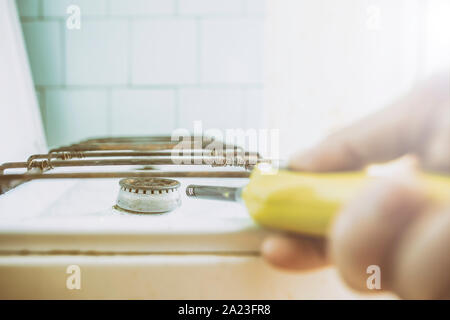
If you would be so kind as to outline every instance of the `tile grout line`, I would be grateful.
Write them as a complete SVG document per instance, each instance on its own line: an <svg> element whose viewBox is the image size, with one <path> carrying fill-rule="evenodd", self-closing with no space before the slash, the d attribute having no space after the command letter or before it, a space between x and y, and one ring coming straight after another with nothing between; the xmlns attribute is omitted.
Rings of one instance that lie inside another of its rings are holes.
<svg viewBox="0 0 450 320"><path fill-rule="evenodd" d="M250 14L243 16L243 13L235 14L166 14L145 14L139 15L133 14L115 15L104 13L106 14L84 14L83 19L90 21L91 20L103 21L104 20L125 20L129 19L138 20L162 20L185 19L197 19L197 18L213 20L215 19L220 20L228 20L241 19L244 17L250 20L260 20L265 18L264 14ZM36 21L45 20L55 20L62 19L66 18L66 15L42 15L38 12L37 16L21 16L19 17L28 20Z"/></svg>
<svg viewBox="0 0 450 320"><path fill-rule="evenodd" d="M263 83L208 83L192 84L174 83L172 84L133 84L130 86L127 84L119 85L109 84L99 85L95 84L91 85L35 85L39 88L57 89L80 90L97 90L106 89L110 88L114 90L126 89L145 90L159 90L180 88L185 89L220 89L224 90L229 89L263 89Z"/></svg>

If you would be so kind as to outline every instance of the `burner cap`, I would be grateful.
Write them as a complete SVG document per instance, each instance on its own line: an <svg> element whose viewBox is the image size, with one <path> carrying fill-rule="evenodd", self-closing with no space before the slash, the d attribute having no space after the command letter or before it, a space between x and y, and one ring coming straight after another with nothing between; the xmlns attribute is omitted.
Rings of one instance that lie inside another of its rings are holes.
<svg viewBox="0 0 450 320"><path fill-rule="evenodd" d="M181 198L178 189L181 184L177 181L172 179L154 178L126 178L119 181L120 189L117 201L117 207L126 211L134 213L161 213L173 210L181 204Z"/></svg>
<svg viewBox="0 0 450 320"><path fill-rule="evenodd" d="M177 189L181 184L177 181L172 179L156 178L126 178L119 181L119 185L123 188L128 189L138 189L143 191L146 190L154 191L155 190L164 190Z"/></svg>

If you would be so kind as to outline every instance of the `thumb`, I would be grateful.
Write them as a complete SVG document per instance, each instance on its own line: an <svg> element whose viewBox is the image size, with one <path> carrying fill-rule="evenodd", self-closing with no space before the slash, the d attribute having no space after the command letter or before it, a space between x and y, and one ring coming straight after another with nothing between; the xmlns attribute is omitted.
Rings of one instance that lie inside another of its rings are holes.
<svg viewBox="0 0 450 320"><path fill-rule="evenodd" d="M404 117L404 112L400 112L401 106L403 109L403 104L389 108L369 116L354 124L332 135L315 147L299 154L293 157L289 164L290 169L304 171L340 171L357 169L371 162L382 162L390 160L400 156L408 152L406 148L409 144L405 142L406 135L398 134L410 131Z"/></svg>
<svg viewBox="0 0 450 320"><path fill-rule="evenodd" d="M342 140L330 139L311 149L296 155L291 158L288 165L290 169L300 171L311 171L316 172L327 171L350 170L359 168L363 164L360 156L349 144Z"/></svg>
<svg viewBox="0 0 450 320"><path fill-rule="evenodd" d="M448 89L445 85L448 81L448 74L433 78L396 102L392 105L373 114L344 129L329 137L315 148L294 156L289 163L290 169L304 171L332 171L357 169L371 162L382 162L394 159L408 153L421 153L423 147L427 145L433 136L434 124L444 106L443 102L448 101Z"/></svg>

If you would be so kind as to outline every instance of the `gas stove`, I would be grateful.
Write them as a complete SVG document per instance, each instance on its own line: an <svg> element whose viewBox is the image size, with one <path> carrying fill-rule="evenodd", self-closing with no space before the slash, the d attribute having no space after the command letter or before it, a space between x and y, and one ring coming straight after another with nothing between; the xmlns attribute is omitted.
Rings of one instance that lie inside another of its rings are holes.
<svg viewBox="0 0 450 320"><path fill-rule="evenodd" d="M91 139L31 156L25 162L9 162L0 166L0 216L0 298L172 298L176 299L203 298L213 299L220 298L354 298L354 294L343 287L333 269L298 275L274 270L261 261L259 250L262 240L270 232L255 225L242 205L236 202L224 202L191 198L186 195L186 187L191 184L231 187L243 187L247 182L251 168L257 164L270 162L256 153L248 152L237 146L224 144L211 138L191 137L188 142L168 137L119 137ZM82 289L71 290L66 287L67 267L79 266L82 276Z"/></svg>
<svg viewBox="0 0 450 320"><path fill-rule="evenodd" d="M128 250L143 252L192 251L204 251L219 252L224 251L255 252L263 232L253 225L242 206L236 203L223 203L219 205L213 201L189 199L185 196L186 185L191 183L220 184L240 186L245 184L251 166L264 160L257 154L252 154L234 146L227 146L217 141L195 137L201 147L197 149L183 147L175 151L181 140L173 141L168 137L119 138L91 139L72 145L55 149L46 154L31 155L26 162L11 162L0 165L0 182L3 193L0 197L0 211L6 214L0 225L0 237L8 241L0 241L0 251L76 251L80 252L95 251L108 252ZM207 143L215 143L215 149L206 148ZM113 242L105 241L109 237L114 238ZM217 145L224 147L218 151Z"/></svg>

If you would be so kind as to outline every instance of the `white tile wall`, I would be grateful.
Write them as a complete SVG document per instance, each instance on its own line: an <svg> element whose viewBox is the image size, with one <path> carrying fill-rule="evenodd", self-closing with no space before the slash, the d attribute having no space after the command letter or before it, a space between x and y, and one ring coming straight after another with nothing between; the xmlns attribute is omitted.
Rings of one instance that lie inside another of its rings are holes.
<svg viewBox="0 0 450 320"><path fill-rule="evenodd" d="M245 3L245 9L246 13L253 15L259 15L263 16L265 13L265 1L263 0L246 0Z"/></svg>
<svg viewBox="0 0 450 320"><path fill-rule="evenodd" d="M201 49L201 81L204 83L261 83L262 73L263 30L261 21L254 19L240 19L207 19L201 23L201 38L203 42Z"/></svg>
<svg viewBox="0 0 450 320"><path fill-rule="evenodd" d="M197 57L196 53L197 43L196 22L191 19L174 19L160 19L149 21L137 21L132 24L132 55L131 62L132 68L131 72L133 84L190 84L196 82L197 76L196 72L197 68Z"/></svg>
<svg viewBox="0 0 450 320"><path fill-rule="evenodd" d="M45 96L46 106L45 105L47 138L49 145L56 145L61 142L76 141L89 137L103 135L108 131L107 118L104 116L108 114L107 91L91 90L68 90L50 89L45 92Z"/></svg>
<svg viewBox="0 0 450 320"><path fill-rule="evenodd" d="M42 6L43 10L43 15L47 17L51 17L58 16L64 17L68 16L67 13L67 7L71 5L76 5L80 7L80 11L83 16L97 16L104 15L107 11L107 0L42 0L43 2ZM33 0L37 2L39 1Z"/></svg>
<svg viewBox="0 0 450 320"><path fill-rule="evenodd" d="M112 135L147 135L170 134L175 127L176 118L174 90L158 90L127 89L123 90L116 90L112 92L111 105L111 122L112 126L111 131Z"/></svg>
<svg viewBox="0 0 450 320"><path fill-rule="evenodd" d="M139 16L144 15L169 15L174 13L176 4L175 0L163 0L165 1L157 0L110 0L110 11L112 15L124 16L131 15L135 15Z"/></svg>
<svg viewBox="0 0 450 320"><path fill-rule="evenodd" d="M125 84L128 80L128 48L129 44L128 39L128 25L126 21L120 20L104 20L98 21L83 21L80 30L72 29L73 30L65 29L66 47L66 85L112 85Z"/></svg>
<svg viewBox="0 0 450 320"><path fill-rule="evenodd" d="M38 16L39 14L39 1L33 0L17 0L17 4L19 12L22 17L29 17Z"/></svg>
<svg viewBox="0 0 450 320"><path fill-rule="evenodd" d="M204 129L211 127L219 128L258 127L261 122L258 113L262 103L262 40L264 17L264 0L17 0L34 79L40 99L49 145L53 146L70 143L90 135L118 135L165 134L178 127L193 128L193 120L203 120ZM67 8L68 4L77 4L81 10L81 30L70 30L66 28Z"/></svg>
<svg viewBox="0 0 450 320"><path fill-rule="evenodd" d="M244 92L244 108L243 106L244 113L243 117L247 128L258 129L262 128L263 123L264 119L263 114L263 89L249 89Z"/></svg>
<svg viewBox="0 0 450 320"><path fill-rule="evenodd" d="M227 128L238 128L244 126L243 117L243 91L240 89L216 89L194 88L192 89L182 89L180 93L180 104L179 123L181 127L192 130L194 121L202 121L203 129L212 128L224 129Z"/></svg>
<svg viewBox="0 0 450 320"><path fill-rule="evenodd" d="M179 10L180 14L195 15L204 15L215 14L219 15L234 14L241 14L243 7L243 2L240 0L183 0L179 0Z"/></svg>
<svg viewBox="0 0 450 320"><path fill-rule="evenodd" d="M62 32L63 32L60 21L32 21L30 22L24 22L22 26L24 34L34 81L35 85L57 85L63 83L63 75Z"/></svg>

